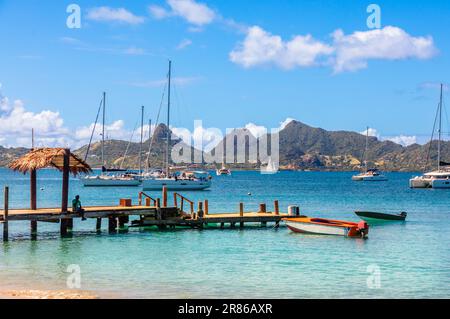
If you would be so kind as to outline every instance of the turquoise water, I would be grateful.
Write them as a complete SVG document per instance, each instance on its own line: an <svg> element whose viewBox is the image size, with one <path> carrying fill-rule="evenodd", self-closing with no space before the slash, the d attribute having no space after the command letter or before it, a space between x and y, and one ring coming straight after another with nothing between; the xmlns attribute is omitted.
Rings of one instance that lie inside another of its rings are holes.
<svg viewBox="0 0 450 319"><path fill-rule="evenodd" d="M439 298L450 297L450 192L443 190L412 190L408 188L408 180L413 173L388 173L389 183L357 183L351 181L351 173L304 172L284 172L274 175L261 175L256 172L234 172L231 177L215 177L211 191L199 192L183 192L186 197L196 200L209 199L211 212L237 211L239 202L245 202L246 210L254 210L265 201L271 208L273 200L278 199L284 212L290 204L299 205L304 215L359 221L353 210L405 211L409 213L407 222L373 225L367 240L293 234L286 228L261 228L257 225L243 229L179 230L165 231L134 229L125 234L108 235L106 229L99 235L95 233L95 221L76 221L72 238L59 238L57 224L39 224L38 241L29 241L29 223L10 223L10 243L0 243L0 288L66 289L67 267L72 264L80 265L82 290L91 290L101 296L113 296L147 298L333 298ZM84 189L75 178L71 183L71 197L80 193L83 205L116 204L121 197L137 198L138 188L109 189ZM38 207L56 206L60 205L60 175L57 171L47 170L38 173ZM29 184L28 177L0 169L0 186L10 185L11 207L27 207L29 198ZM381 284L372 289L368 286L368 266L379 267Z"/></svg>

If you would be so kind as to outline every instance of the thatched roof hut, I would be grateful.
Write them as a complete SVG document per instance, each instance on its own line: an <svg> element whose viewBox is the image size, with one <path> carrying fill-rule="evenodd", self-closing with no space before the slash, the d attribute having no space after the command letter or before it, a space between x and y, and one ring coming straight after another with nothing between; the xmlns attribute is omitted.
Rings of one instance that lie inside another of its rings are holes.
<svg viewBox="0 0 450 319"><path fill-rule="evenodd" d="M31 151L22 157L10 163L8 167L13 170L21 172L25 174L34 171L45 168L55 168L62 172L64 168L64 158L66 150L63 148L39 148ZM80 173L88 173L92 172L90 166L84 161L74 154L70 152L69 167L70 172L75 176Z"/></svg>

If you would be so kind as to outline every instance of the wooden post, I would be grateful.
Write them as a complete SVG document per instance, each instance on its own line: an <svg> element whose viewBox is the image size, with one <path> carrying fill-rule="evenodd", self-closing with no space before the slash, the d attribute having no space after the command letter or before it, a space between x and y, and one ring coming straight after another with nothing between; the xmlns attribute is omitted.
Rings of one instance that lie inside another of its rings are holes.
<svg viewBox="0 0 450 319"><path fill-rule="evenodd" d="M3 221L4 219L3 228L3 241L7 242L9 238L8 239L9 233L8 223L9 199L9 187L5 187L4 190L4 212Z"/></svg>
<svg viewBox="0 0 450 319"><path fill-rule="evenodd" d="M266 213L267 209L266 211L266 204L260 204L260 207L259 212L262 213Z"/></svg>
<svg viewBox="0 0 450 319"><path fill-rule="evenodd" d="M167 188L165 185L163 188L163 207L166 208L168 204L168 199Z"/></svg>
<svg viewBox="0 0 450 319"><path fill-rule="evenodd" d="M143 195L141 191L138 196L138 205L141 206L142 206L142 195Z"/></svg>
<svg viewBox="0 0 450 319"><path fill-rule="evenodd" d="M149 207L151 206L151 202L150 198L146 198L145 204L148 208Z"/></svg>
<svg viewBox="0 0 450 319"><path fill-rule="evenodd" d="M31 221L30 224L30 228L31 238L32 240L36 240L37 236L37 221Z"/></svg>
<svg viewBox="0 0 450 319"><path fill-rule="evenodd" d="M243 217L244 215L244 204L242 203L239 204L240 217Z"/></svg>
<svg viewBox="0 0 450 319"><path fill-rule="evenodd" d="M73 226L74 222L73 223L73 218L69 218L71 219L67 219L67 226L69 231L72 231L73 230Z"/></svg>
<svg viewBox="0 0 450 319"><path fill-rule="evenodd" d="M203 204L202 202L198 202L198 205L197 218L201 218L199 219L203 218L204 214L203 208Z"/></svg>
<svg viewBox="0 0 450 319"><path fill-rule="evenodd" d="M31 170L30 173L30 209L32 210L36 210L37 208L37 197L36 193L37 185L37 177L36 170Z"/></svg>
<svg viewBox="0 0 450 319"><path fill-rule="evenodd" d="M98 232L102 231L101 230L102 219L101 218L97 218L96 225L96 231Z"/></svg>
<svg viewBox="0 0 450 319"><path fill-rule="evenodd" d="M62 213L67 213L68 209L68 202L69 184L70 162L70 149L66 149L64 150L63 171L62 194L62 198L61 209Z"/></svg>
<svg viewBox="0 0 450 319"><path fill-rule="evenodd" d="M174 195L174 206L177 207L178 207L177 200L177 193L172 194Z"/></svg>
<svg viewBox="0 0 450 319"><path fill-rule="evenodd" d="M108 221L108 229L110 233L112 233L116 232L117 224L117 218L112 216L111 215L108 219L109 223Z"/></svg>
<svg viewBox="0 0 450 319"><path fill-rule="evenodd" d="M274 203L274 209L275 215L279 215L279 204L278 200L275 200Z"/></svg>
<svg viewBox="0 0 450 319"><path fill-rule="evenodd" d="M63 237L67 235L67 219L63 218L60 221L60 233L62 237Z"/></svg>
<svg viewBox="0 0 450 319"><path fill-rule="evenodd" d="M67 213L68 209L68 200L69 184L70 162L70 149L64 149L63 168L63 173L62 188L61 209L61 213L63 214ZM68 228L70 223L68 219L62 218L60 221L60 232L63 237L67 235Z"/></svg>
<svg viewBox="0 0 450 319"><path fill-rule="evenodd" d="M156 207L159 208L161 207L161 202L160 198L157 198L156 203Z"/></svg>
<svg viewBox="0 0 450 319"><path fill-rule="evenodd" d="M207 215L209 214L209 202L210 201L206 200L204 202L204 214Z"/></svg>

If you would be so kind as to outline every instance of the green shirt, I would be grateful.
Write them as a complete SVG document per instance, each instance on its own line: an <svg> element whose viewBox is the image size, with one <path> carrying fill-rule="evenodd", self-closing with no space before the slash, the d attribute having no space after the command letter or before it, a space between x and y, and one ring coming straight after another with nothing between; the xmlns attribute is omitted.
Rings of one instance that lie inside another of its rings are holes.
<svg viewBox="0 0 450 319"><path fill-rule="evenodd" d="M74 212L76 212L80 210L82 206L81 205L81 201L76 199L73 199L72 204L72 208Z"/></svg>

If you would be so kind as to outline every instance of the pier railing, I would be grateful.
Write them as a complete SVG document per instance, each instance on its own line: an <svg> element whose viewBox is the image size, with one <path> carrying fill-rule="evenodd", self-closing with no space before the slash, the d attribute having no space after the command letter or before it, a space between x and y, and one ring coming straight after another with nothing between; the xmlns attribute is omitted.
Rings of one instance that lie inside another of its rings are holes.
<svg viewBox="0 0 450 319"><path fill-rule="evenodd" d="M194 202L190 200L178 193L174 193L174 206L180 209L181 212L184 212L184 203L187 202L190 206L190 212L188 213L193 214L194 212ZM178 203L180 203L180 206L179 208ZM179 201L180 199L180 202Z"/></svg>
<svg viewBox="0 0 450 319"><path fill-rule="evenodd" d="M153 204L153 206L159 206L158 204L159 200L153 198L144 192L140 192L138 198L139 206L142 206L143 202L143 197L145 197L146 201L146 206L151 206L150 203L151 201Z"/></svg>

